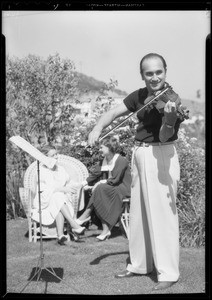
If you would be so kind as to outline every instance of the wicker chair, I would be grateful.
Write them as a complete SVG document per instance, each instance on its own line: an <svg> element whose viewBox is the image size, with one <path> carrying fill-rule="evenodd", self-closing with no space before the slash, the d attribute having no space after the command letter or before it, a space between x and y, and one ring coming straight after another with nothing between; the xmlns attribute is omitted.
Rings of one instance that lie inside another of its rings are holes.
<svg viewBox="0 0 212 300"><path fill-rule="evenodd" d="M19 188L19 192L21 201L26 214L28 220L29 242L36 241L40 238L39 234L40 230L39 224L33 220L31 216L32 200L35 197L37 172L37 161L34 161L27 169L25 173L23 182L24 186ZM75 158L64 155L58 155L58 163L63 166L74 181L81 182L85 180L88 176L88 171L84 164ZM44 239L57 238L56 226L54 222L51 226L42 226L42 238ZM76 215L78 211L84 209L84 192L82 188L79 193L74 196L74 214Z"/></svg>

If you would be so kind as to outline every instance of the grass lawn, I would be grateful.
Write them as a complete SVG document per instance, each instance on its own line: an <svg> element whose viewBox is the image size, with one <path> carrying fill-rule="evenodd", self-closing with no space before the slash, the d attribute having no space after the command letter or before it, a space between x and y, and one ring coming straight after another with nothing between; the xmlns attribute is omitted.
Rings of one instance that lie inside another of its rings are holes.
<svg viewBox="0 0 212 300"><path fill-rule="evenodd" d="M99 232L96 226L92 225L81 238L79 242L68 242L66 246L59 246L55 240L44 240L43 244L44 254L44 268L52 267L58 276L63 277L61 282L49 273L45 274L45 269L42 274L43 281L32 280L22 293L37 294L42 293L51 294L102 295L162 294L161 291L151 291L157 281L155 272L147 276L138 276L126 279L115 279L113 274L125 270L126 264L129 258L128 249L128 240L122 236L118 227L114 228L111 238L104 242L98 242L95 237ZM38 264L40 252L40 243L29 243L28 239L25 235L27 231L27 219L19 219L7 221L7 234L6 267L7 273L6 282L8 295L15 293L19 293L27 283L31 273ZM169 289L163 291L164 294L199 294L204 296L205 292L205 252L204 248L181 248L180 255L180 271L181 275L179 281Z"/></svg>

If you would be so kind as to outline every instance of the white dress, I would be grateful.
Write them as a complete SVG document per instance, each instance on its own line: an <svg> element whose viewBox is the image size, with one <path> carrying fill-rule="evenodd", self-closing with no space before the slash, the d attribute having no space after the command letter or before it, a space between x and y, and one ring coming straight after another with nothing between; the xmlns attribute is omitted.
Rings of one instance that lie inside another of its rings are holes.
<svg viewBox="0 0 212 300"><path fill-rule="evenodd" d="M63 167L58 165L56 170L51 170L41 165L40 170L40 182L41 200L42 222L43 225L49 225L53 223L61 208L65 204L67 204L69 209L72 216L74 215L73 201L74 191L77 191L73 189L73 193L55 192L53 191L57 188L63 187L67 185L67 183L74 185L74 182L69 180L70 179L69 175ZM33 201L32 215L32 219L40 223L39 214L39 202L38 191Z"/></svg>

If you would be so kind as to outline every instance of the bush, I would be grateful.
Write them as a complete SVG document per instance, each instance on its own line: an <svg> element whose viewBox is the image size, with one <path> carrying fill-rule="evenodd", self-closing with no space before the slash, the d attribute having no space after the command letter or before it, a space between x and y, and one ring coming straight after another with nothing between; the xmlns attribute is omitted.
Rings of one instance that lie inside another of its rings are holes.
<svg viewBox="0 0 212 300"><path fill-rule="evenodd" d="M177 199L177 205L179 214L180 232L180 241L182 246L201 246L205 245L205 153L204 149L199 146L196 139L189 139L186 134L186 131L183 127L179 132L179 138L177 143L177 147L181 169L181 178L179 183Z"/></svg>

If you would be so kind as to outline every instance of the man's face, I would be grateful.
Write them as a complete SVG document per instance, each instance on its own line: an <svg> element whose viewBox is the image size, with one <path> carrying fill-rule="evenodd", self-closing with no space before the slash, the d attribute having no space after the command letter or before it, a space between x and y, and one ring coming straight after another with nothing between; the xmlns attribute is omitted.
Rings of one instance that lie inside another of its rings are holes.
<svg viewBox="0 0 212 300"><path fill-rule="evenodd" d="M150 94L151 93L156 92L164 87L164 85L166 77L166 71L164 67L163 63L161 59L157 57L152 58L146 59L143 61L142 68L142 78L145 82L147 88Z"/></svg>

